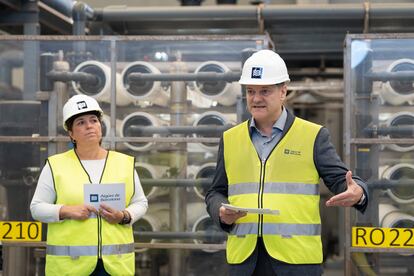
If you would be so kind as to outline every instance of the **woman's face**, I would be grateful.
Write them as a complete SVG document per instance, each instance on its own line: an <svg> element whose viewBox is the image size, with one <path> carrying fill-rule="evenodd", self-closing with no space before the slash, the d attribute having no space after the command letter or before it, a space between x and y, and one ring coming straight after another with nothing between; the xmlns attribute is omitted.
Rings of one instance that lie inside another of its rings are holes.
<svg viewBox="0 0 414 276"><path fill-rule="evenodd" d="M77 117L74 121L72 126L72 130L69 131L69 134L72 139L76 141L77 146L82 145L94 144L98 144L102 138L102 134L101 125L100 121L96 115L92 114L88 114Z"/></svg>

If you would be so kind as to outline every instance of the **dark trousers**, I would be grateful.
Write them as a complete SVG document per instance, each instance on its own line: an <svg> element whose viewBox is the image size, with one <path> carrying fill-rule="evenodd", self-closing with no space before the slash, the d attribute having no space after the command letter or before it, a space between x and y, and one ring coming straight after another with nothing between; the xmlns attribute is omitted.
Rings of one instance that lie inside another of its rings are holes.
<svg viewBox="0 0 414 276"><path fill-rule="evenodd" d="M279 261L271 257L267 252L264 245L262 238L258 238L256 247L253 253L249 256L247 260L240 264L233 265L229 265L229 275L232 276L294 276L318 276L322 275L322 268L320 264L306 264L294 265Z"/></svg>
<svg viewBox="0 0 414 276"><path fill-rule="evenodd" d="M90 274L93 276L106 276L110 275L110 274L106 272L104 267L102 259L98 259L98 261L94 271Z"/></svg>

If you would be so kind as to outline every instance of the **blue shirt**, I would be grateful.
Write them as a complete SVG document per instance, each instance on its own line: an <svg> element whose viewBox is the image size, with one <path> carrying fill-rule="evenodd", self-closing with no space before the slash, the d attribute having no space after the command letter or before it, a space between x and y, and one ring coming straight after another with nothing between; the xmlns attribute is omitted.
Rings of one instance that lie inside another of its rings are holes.
<svg viewBox="0 0 414 276"><path fill-rule="evenodd" d="M282 113L274 124L272 128L272 132L270 137L264 135L256 126L255 121L252 117L250 124L250 133L252 141L259 156L263 163L267 159L270 153L277 143L280 141L283 130L286 123L287 116L287 112L285 108L283 108Z"/></svg>

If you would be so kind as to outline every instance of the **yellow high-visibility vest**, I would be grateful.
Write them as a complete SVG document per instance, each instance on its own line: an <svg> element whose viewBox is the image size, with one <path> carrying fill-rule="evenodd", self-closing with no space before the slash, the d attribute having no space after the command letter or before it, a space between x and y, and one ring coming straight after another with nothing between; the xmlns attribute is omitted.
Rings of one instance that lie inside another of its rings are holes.
<svg viewBox="0 0 414 276"><path fill-rule="evenodd" d="M224 161L228 182L228 198L231 205L252 208L267 208L280 211L280 215L267 215L250 214L237 220L228 237L227 246L227 259L229 264L239 264L248 258L255 248L258 236L262 236L266 249L270 256L281 261L292 264L317 264L322 262L321 225L319 211L319 175L315 166L313 157L315 140L321 126L312 123L295 117L293 125L273 150L265 161L260 160L249 134L249 126L247 121L225 132L223 136L224 142Z"/></svg>
<svg viewBox="0 0 414 276"><path fill-rule="evenodd" d="M46 262L46 275L90 275L96 266L98 258L102 258L106 271L112 275L134 275L135 269L134 241L132 227L118 224L110 224L100 217L80 221L68 219L61 222L48 223ZM47 158L52 172L56 194L56 204L71 205L79 205L84 203L84 184L91 183L89 176L82 165L74 150L69 151ZM125 183L125 197L127 207L134 192L134 158L130 156L113 151L109 151L99 185L104 185L110 183Z"/></svg>

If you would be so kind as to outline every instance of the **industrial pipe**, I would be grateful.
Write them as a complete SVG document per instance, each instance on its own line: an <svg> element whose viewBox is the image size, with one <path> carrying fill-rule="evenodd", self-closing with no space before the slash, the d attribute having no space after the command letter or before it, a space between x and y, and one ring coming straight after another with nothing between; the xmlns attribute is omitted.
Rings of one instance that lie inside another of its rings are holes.
<svg viewBox="0 0 414 276"><path fill-rule="evenodd" d="M387 228L409 228L414 229L414 216L403 212L394 206L390 204L378 204L379 212L379 223L380 227ZM399 255L408 256L414 255L413 253L401 253Z"/></svg>
<svg viewBox="0 0 414 276"><path fill-rule="evenodd" d="M209 111L204 113L203 113L194 121L193 126L225 126L230 124L229 120L223 114L216 111ZM201 143L200 145L203 149L208 150L217 150L218 144L219 143ZM200 135L194 134L194 137L220 137L220 135L217 135L213 133L209 133L211 134Z"/></svg>
<svg viewBox="0 0 414 276"><path fill-rule="evenodd" d="M241 96L241 86L236 82L231 83L217 79L206 79L195 81L194 85L195 91L199 92L205 97L226 106L230 106L235 104L238 96ZM238 80L237 75L232 73L228 67L223 63L215 61L208 61L201 64L195 69L195 74L209 73L218 74L229 74L232 78L228 79Z"/></svg>
<svg viewBox="0 0 414 276"><path fill-rule="evenodd" d="M158 180L162 177L166 170L166 167L156 166L146 163L140 162L136 162L135 165L135 170L136 168L138 174L141 181L144 179L149 180L147 179ZM145 194L148 200L152 199L158 196L164 195L168 193L168 189L164 187L159 187L155 185L142 185L144 190L144 194Z"/></svg>
<svg viewBox="0 0 414 276"><path fill-rule="evenodd" d="M72 10L75 4L75 1L71 0L42 0L39 2L42 2L48 6L49 6L63 14L69 17L72 17Z"/></svg>
<svg viewBox="0 0 414 276"><path fill-rule="evenodd" d="M403 127L408 131L405 133L401 132L401 133L388 134L388 138L409 138L413 137L412 134L412 130L414 126L414 113L410 112L403 111L394 114L390 117L388 119L386 123L386 127ZM394 151L403 152L414 151L414 145L408 144L388 144L385 146ZM408 130L411 129L411 132Z"/></svg>
<svg viewBox="0 0 414 276"><path fill-rule="evenodd" d="M368 189L382 189L401 188L406 188L414 187L414 178L412 179L400 179L396 180L382 179L372 181L368 181L367 184L369 185Z"/></svg>
<svg viewBox="0 0 414 276"><path fill-rule="evenodd" d="M145 235L145 233L150 233L160 231L162 228L162 222L160 218L153 214L146 214L136 222L133 225L134 238L135 242L149 243L153 243L157 241L151 236ZM139 252L144 252L148 250L147 248L141 248L136 251Z"/></svg>
<svg viewBox="0 0 414 276"><path fill-rule="evenodd" d="M385 179L397 181L409 179L414 179L414 165L406 163L401 163L390 167L384 170L382 177ZM387 194L395 201L399 203L406 204L414 202L414 190L412 185L404 185L400 186L394 187L387 189Z"/></svg>
<svg viewBox="0 0 414 276"><path fill-rule="evenodd" d="M130 126L130 131L131 135L136 136L146 136L154 134L159 134L165 136L175 134L191 134L206 135L211 134L209 135L219 136L225 131L233 126L229 124L228 125L218 126L211 125L187 126L163 126L159 127L149 126Z"/></svg>
<svg viewBox="0 0 414 276"><path fill-rule="evenodd" d="M392 105L400 105L414 100L414 89L413 85L414 77L413 73L414 69L414 60L408 59L400 59L391 63L386 71L394 74L399 72L402 76L406 76L406 77L411 75L411 79L394 80L390 80L385 83L383 87L384 88L380 90L380 94L384 100ZM405 73L405 75L402 75L401 73Z"/></svg>
<svg viewBox="0 0 414 276"><path fill-rule="evenodd" d="M171 187L199 187L205 189L205 188L210 186L211 184L211 179L206 178L190 179L153 179L143 178L140 183L144 186L150 186Z"/></svg>
<svg viewBox="0 0 414 276"><path fill-rule="evenodd" d="M292 20L297 21L301 20L324 19L332 20L345 19L363 21L366 11L364 4L358 3L356 4L337 4L289 5L276 5L254 6L250 5L224 6L179 7L138 7L112 6L93 10L96 18L105 22L115 22L120 21L127 22L134 21L132 22L159 21L164 22L169 19L178 21L205 20L211 20L242 21L249 20L257 22L261 19L265 21L278 20ZM371 21L392 18L411 18L414 11L414 6L410 3L370 3L369 15Z"/></svg>
<svg viewBox="0 0 414 276"><path fill-rule="evenodd" d="M223 231L218 228L210 217L209 215L206 215L201 217L195 222L193 226L192 231L196 233L202 231L206 234L205 235L203 239L199 239L195 238L193 243L200 244L204 243L209 244L224 244L227 238ZM213 253L219 251L217 250L212 250L204 249L203 251L210 253Z"/></svg>
<svg viewBox="0 0 414 276"><path fill-rule="evenodd" d="M72 86L75 92L79 94L84 94L92 97L99 101L107 102L110 103L111 95L111 68L105 64L98 61L91 60L80 63L74 70L73 73L87 73L85 74L75 74L82 78L86 78L79 81L72 81ZM131 101L122 88L121 80L120 75L116 72L116 91L118 92L116 96L116 103L119 105L128 105ZM92 78L91 75L95 77L96 78Z"/></svg>
<svg viewBox="0 0 414 276"><path fill-rule="evenodd" d="M230 82L239 81L241 73L239 72L222 72L224 73L209 71L211 72L184 73L162 73L164 74L156 73L131 73L127 76L130 82L146 81L223 81Z"/></svg>
<svg viewBox="0 0 414 276"><path fill-rule="evenodd" d="M196 186L193 188L196 194L200 199L204 200L207 192L211 185L216 169L216 163L210 162L204 164L198 168L194 176L195 179L209 179L210 181L210 185Z"/></svg>
<svg viewBox="0 0 414 276"><path fill-rule="evenodd" d="M147 62L141 61L137 61L130 64L124 68L121 74L121 78L123 94L127 94L131 100L131 101L135 102L144 101L161 106L167 106L169 102L169 93L161 85L160 81L154 81L154 79L158 79L158 76L163 76L157 67ZM154 78L152 80L148 77L152 76Z"/></svg>
<svg viewBox="0 0 414 276"><path fill-rule="evenodd" d="M364 133L366 133L366 135L370 137L380 135L388 136L386 135L392 136L399 135L397 136L412 137L414 136L414 126L402 125L396 125L398 126L380 127L369 127L364 129Z"/></svg>
<svg viewBox="0 0 414 276"><path fill-rule="evenodd" d="M221 231L203 231L189 232L185 232L155 231L134 231L134 235L142 238L161 239L192 239L201 240L205 239L214 240L220 239L218 240L226 239L227 236L225 232Z"/></svg>
<svg viewBox="0 0 414 276"><path fill-rule="evenodd" d="M144 112L134 112L125 117L122 121L120 129L120 133L121 137L133 137L134 135L133 131L132 131L131 127L136 126L153 126L158 127L162 125L162 122L156 117L148 113ZM149 143L141 142L143 143L137 142L133 142L131 143L124 143L127 147L135 151L145 151L149 149L154 143L148 142ZM153 135L148 135L144 137L159 137L158 133Z"/></svg>
<svg viewBox="0 0 414 276"><path fill-rule="evenodd" d="M97 20L101 20L105 22L115 22L121 19L125 22L134 21L132 22L147 21L160 21L162 22L168 19L181 20L194 20L218 18L226 18L227 20L242 19L246 19L255 20L257 16L257 8L253 6L219 6L183 7L137 7L113 6L111 7L106 7L102 9L95 9L95 13Z"/></svg>

